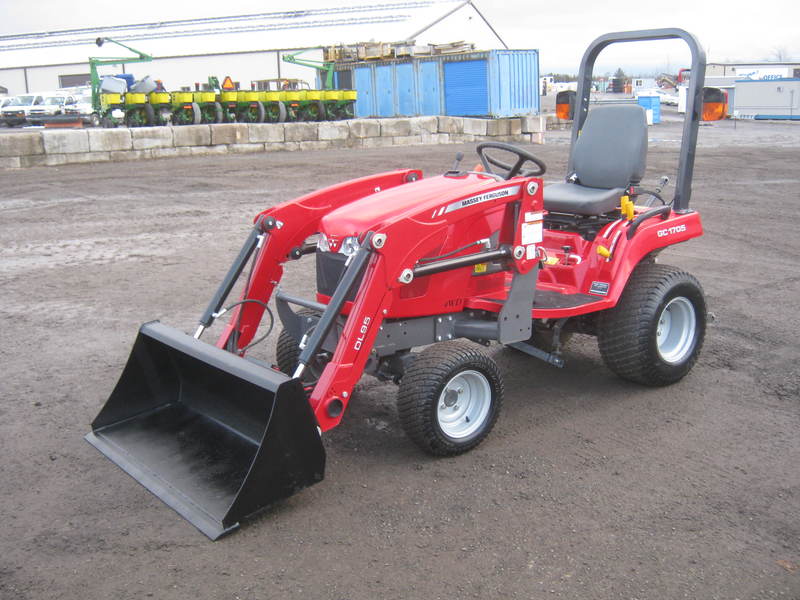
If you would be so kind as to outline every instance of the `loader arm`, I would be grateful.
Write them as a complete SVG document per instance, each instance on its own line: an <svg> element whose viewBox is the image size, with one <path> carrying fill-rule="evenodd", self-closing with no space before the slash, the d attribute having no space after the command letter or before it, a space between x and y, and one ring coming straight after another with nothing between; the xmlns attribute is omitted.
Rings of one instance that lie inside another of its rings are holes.
<svg viewBox="0 0 800 600"><path fill-rule="evenodd" d="M268 231L256 256L251 278L242 294L240 301L253 300L258 302L247 302L236 307L229 322L216 342L217 347L232 349L231 339L234 335L236 348L240 350L252 341L264 313L264 307L260 302L267 303L283 274L283 264L288 260L293 249L300 249L307 238L319 231L320 219L336 208L382 190L412 182L422 178L421 170L405 169L370 176L341 183L283 203L259 213L253 221L258 224L268 218L274 219L276 225Z"/></svg>

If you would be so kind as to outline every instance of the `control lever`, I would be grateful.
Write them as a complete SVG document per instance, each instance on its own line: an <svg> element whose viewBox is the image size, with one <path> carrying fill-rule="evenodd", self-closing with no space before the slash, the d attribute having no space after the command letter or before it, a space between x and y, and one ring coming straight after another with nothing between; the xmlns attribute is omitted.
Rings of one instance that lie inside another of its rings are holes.
<svg viewBox="0 0 800 600"><path fill-rule="evenodd" d="M458 151L456 154L454 163L452 168L444 173L445 176L453 177L457 177L463 174L459 170L459 166L461 161L463 160L464 156L463 152Z"/></svg>
<svg viewBox="0 0 800 600"><path fill-rule="evenodd" d="M451 170L452 171L457 172L459 168L460 162L463 160L464 156L463 152L458 151L460 152L457 152L455 157L455 161Z"/></svg>

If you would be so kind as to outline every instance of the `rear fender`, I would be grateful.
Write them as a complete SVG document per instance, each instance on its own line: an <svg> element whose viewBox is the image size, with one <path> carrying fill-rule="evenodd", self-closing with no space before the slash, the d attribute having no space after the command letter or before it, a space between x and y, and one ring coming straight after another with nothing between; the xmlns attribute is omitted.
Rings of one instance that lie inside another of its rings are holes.
<svg viewBox="0 0 800 600"><path fill-rule="evenodd" d="M593 283L609 283L606 309L615 306L621 295L633 270L648 254L664 248L703 235L703 229L699 213L695 212L677 214L673 212L666 220L656 217L643 221L630 240L626 237L629 223L619 229L611 238L612 256L603 263L596 280L584 281L584 292L591 294Z"/></svg>

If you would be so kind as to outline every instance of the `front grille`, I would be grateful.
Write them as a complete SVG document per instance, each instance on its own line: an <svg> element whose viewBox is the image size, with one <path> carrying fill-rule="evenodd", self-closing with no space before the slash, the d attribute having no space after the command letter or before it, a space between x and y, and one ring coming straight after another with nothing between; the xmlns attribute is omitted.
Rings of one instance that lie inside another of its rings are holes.
<svg viewBox="0 0 800 600"><path fill-rule="evenodd" d="M346 269L345 264L348 257L342 254L334 252L328 252L316 251L316 273L317 289L318 293L329 296L332 296ZM347 301L352 301L357 291L360 287L363 276L363 274L357 279L346 298Z"/></svg>

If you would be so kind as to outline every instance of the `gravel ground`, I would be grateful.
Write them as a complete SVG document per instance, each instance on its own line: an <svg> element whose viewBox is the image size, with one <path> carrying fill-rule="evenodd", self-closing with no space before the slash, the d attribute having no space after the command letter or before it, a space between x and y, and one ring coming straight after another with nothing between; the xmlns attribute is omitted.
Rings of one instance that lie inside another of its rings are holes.
<svg viewBox="0 0 800 600"><path fill-rule="evenodd" d="M792 214L798 203L800 126L788 123L727 122L701 127L692 204L704 216L705 236L664 252L661 261L691 270L704 285L714 320L697 366L685 380L668 388L648 389L617 379L603 365L593 338L576 335L566 353L567 367L561 371L502 347L491 350L506 380L505 410L489 438L473 452L452 459L434 459L422 454L405 438L397 420L393 385L363 378L341 426L323 436L329 458L326 480L263 512L232 535L213 544L81 439L118 378L140 323L157 318L189 332L248 231L251 216L268 205L341 180L395 167L422 167L429 176L447 170L459 149L471 157L472 145L244 155L0 171L0 288L3 292L0 397L0 511L4 530L0 546L0 597L18 600L55 598L176 599L320 598L325 599L421 598L726 599L800 598L800 443L798 316L800 238ZM671 116L652 130L647 182L675 171L679 129ZM565 171L568 131L549 132L547 145L529 147L549 165L548 182L558 180ZM296 268L287 274L287 288L305 295L311 294L314 274ZM273 357L274 334L262 356Z"/></svg>

